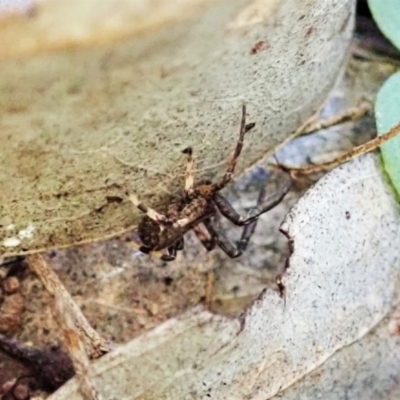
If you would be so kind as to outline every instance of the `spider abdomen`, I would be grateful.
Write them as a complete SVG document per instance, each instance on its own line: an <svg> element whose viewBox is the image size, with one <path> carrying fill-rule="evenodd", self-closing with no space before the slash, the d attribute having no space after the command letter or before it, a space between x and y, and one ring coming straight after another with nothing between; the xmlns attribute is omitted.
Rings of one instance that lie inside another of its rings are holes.
<svg viewBox="0 0 400 400"><path fill-rule="evenodd" d="M153 220L146 216L142 218L142 219L138 227L138 232L140 239L144 245L150 249L155 249L158 245L160 241L160 237L161 229L160 225Z"/></svg>

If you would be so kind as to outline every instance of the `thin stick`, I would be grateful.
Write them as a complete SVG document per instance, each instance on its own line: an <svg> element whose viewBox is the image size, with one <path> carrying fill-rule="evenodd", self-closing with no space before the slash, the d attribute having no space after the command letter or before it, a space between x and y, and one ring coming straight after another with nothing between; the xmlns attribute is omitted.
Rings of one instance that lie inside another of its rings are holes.
<svg viewBox="0 0 400 400"><path fill-rule="evenodd" d="M309 122L297 136L301 136L311 134L317 131L324 129L347 122L356 120L363 117L371 112L371 106L368 102L364 102L357 106L349 108L342 112L331 117L325 119Z"/></svg>
<svg viewBox="0 0 400 400"><path fill-rule="evenodd" d="M54 297L55 303L55 316L63 332L67 348L75 369L82 393L90 400L98 400L99 396L88 379L88 371L90 363L86 348L89 347L89 354L99 356L110 350L106 342L91 326L54 271L47 263L41 254L35 254L27 257L30 268L38 275L48 292ZM85 346L85 343L89 344Z"/></svg>
<svg viewBox="0 0 400 400"><path fill-rule="evenodd" d="M389 140L396 136L400 134L400 123L399 123L382 136L380 136L352 149L348 152L337 158L329 162L309 166L305 167L293 167L283 166L283 169L291 173L296 172L303 174L310 174L333 168L338 166L352 159L361 155L372 151L376 149Z"/></svg>

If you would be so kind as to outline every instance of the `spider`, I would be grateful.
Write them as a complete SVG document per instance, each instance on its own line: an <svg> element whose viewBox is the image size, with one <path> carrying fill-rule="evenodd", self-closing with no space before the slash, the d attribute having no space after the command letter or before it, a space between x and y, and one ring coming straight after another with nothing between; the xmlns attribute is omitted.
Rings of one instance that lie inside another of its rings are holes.
<svg viewBox="0 0 400 400"><path fill-rule="evenodd" d="M245 218L239 214L219 192L230 182L242 149L245 134L254 127L254 123L246 124L246 108L243 104L239 138L233 155L225 173L219 182L213 183L208 181L203 184L195 185L193 173L193 159L191 146L181 151L187 155L187 165L185 175L185 185L183 194L177 198L169 205L165 214L160 213L142 203L134 193L129 196L130 201L140 210L146 214L142 219L138 227L138 235L142 244L139 249L142 253L149 254L161 252L160 258L165 261L170 261L174 260L178 251L184 249L184 236L189 230L193 230L204 246L209 252L218 245L230 258L235 258L241 255L246 248L250 238L255 229L258 217L276 206L283 198L290 189L290 184L286 184L275 198L270 199L267 205L263 205L266 194L265 188L260 193L256 207L250 210ZM244 227L240 240L235 245L227 237L214 226L213 218L218 212L238 226Z"/></svg>

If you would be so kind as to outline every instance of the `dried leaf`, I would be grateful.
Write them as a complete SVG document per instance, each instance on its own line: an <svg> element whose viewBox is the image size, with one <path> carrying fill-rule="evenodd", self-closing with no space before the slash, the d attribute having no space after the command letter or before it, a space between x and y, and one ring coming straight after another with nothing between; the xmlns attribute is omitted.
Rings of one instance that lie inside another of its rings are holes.
<svg viewBox="0 0 400 400"><path fill-rule="evenodd" d="M83 1L39 1L29 20L16 18L0 25L1 90L0 171L0 257L30 253L118 235L134 227L141 216L125 197L126 191L137 194L156 209L163 206L182 188L184 163L181 150L189 145L194 147L198 179L214 178L224 170L238 136L241 103L246 102L250 122L256 122L256 128L247 138L237 171L239 173L270 153L319 107L336 79L345 59L354 24L354 0L327 2L312 1L299 4L297 0L256 1L254 8L241 0L214 2L199 0L162 1L134 0ZM260 37L269 42L260 43Z"/></svg>
<svg viewBox="0 0 400 400"><path fill-rule="evenodd" d="M232 400L277 398L282 399L302 398L306 393L328 399L353 398L374 399L396 391L396 381L387 377L400 375L400 353L393 350L399 338L389 336L386 319L399 301L400 279L398 250L400 246L400 209L382 175L376 155L366 155L329 173L299 201L286 218L283 228L292 241L294 250L290 260L290 266L284 279L287 295L285 303L276 292L266 292L256 301L241 319L228 319L197 309L182 317L170 320L152 331L122 346L93 363L89 374L95 386L106 399L226 399ZM81 399L76 380L72 380L48 399L54 400Z"/></svg>

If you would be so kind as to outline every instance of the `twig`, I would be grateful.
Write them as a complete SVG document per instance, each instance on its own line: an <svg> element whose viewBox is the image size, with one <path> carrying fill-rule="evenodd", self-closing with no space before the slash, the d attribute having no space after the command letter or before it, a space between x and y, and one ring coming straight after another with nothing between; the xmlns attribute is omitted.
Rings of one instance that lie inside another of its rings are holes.
<svg viewBox="0 0 400 400"><path fill-rule="evenodd" d="M333 116L322 120L312 121L305 126L301 132L299 132L297 136L301 136L310 134L320 130L324 129L347 122L356 120L363 117L371 112L371 105L366 102L362 102L359 106L353 107L347 109L341 113L337 114Z"/></svg>
<svg viewBox="0 0 400 400"><path fill-rule="evenodd" d="M99 396L90 382L88 376L88 370L90 363L88 353L92 356L99 356L111 350L106 342L91 326L54 271L47 263L41 254L27 256L27 260L30 267L39 277L43 283L47 291L54 297L55 303L55 316L62 329L70 356L72 360L77 377L80 383L81 390L87 399L94 400L98 400ZM90 349L86 353L86 347Z"/></svg>
<svg viewBox="0 0 400 400"><path fill-rule="evenodd" d="M372 151L376 149L389 140L396 136L400 134L400 123L399 123L385 134L369 141L363 144L352 149L346 153L335 159L329 162L309 166L305 167L293 167L283 166L282 170L283 169L291 173L311 174L336 167L352 159L361 155Z"/></svg>

